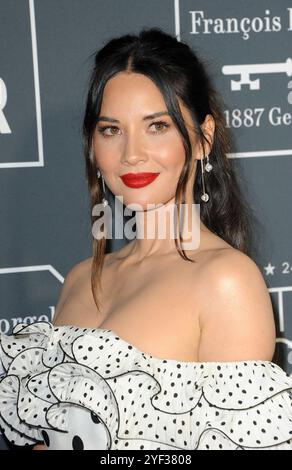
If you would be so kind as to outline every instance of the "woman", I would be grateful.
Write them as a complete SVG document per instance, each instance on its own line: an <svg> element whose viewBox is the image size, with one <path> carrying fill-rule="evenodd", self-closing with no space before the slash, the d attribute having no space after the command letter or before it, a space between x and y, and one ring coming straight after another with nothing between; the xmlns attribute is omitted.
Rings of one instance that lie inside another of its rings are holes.
<svg viewBox="0 0 292 470"><path fill-rule="evenodd" d="M93 257L79 263L68 273L59 299L53 324L39 321L30 326L16 325L12 336L1 336L2 358L5 371L0 385L1 425L8 439L20 446L40 442L36 449L292 449L292 379L272 360L275 348L275 328L270 297L260 270L249 255L250 218L230 161L227 157L230 145L217 95L202 63L188 46L156 28L143 30L138 36L128 35L111 40L96 55L90 85L84 121L84 143L87 175L93 208L101 202L107 208L105 185L126 206L135 210L136 238L116 252L105 254L105 237L93 236ZM175 214L175 208L186 216L187 224L179 222L181 236L173 237L171 219ZM196 221L195 204L200 204L199 225ZM147 228L152 230L154 237L147 237ZM191 241L187 238L191 226Z"/></svg>

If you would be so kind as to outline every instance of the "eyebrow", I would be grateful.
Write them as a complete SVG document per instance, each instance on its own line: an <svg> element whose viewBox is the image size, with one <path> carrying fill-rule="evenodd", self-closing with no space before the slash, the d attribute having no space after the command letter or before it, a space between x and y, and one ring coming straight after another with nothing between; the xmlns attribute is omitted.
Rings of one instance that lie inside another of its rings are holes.
<svg viewBox="0 0 292 470"><path fill-rule="evenodd" d="M169 112L165 111L160 111L162 112L158 112L148 115L144 116L142 120L144 121L146 120L150 120L163 115L170 115ZM99 116L97 119L97 121L105 121L115 123L119 123L119 120L110 117L104 116Z"/></svg>

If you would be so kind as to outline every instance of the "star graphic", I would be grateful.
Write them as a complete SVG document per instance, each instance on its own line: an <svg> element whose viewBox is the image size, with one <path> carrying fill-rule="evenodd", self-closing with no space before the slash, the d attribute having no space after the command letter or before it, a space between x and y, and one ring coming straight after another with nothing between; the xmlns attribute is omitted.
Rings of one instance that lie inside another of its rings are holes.
<svg viewBox="0 0 292 470"><path fill-rule="evenodd" d="M267 275L274 275L274 272L275 266L272 266L270 262L269 263L266 267L265 265L264 268L266 272L264 273Z"/></svg>

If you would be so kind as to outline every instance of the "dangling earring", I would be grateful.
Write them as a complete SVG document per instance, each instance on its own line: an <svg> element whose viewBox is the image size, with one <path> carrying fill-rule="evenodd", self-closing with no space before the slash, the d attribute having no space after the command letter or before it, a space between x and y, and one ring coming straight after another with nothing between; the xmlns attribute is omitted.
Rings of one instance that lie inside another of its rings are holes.
<svg viewBox="0 0 292 470"><path fill-rule="evenodd" d="M102 178L103 194L102 202L103 206L107 206L108 204L108 202L106 198L105 197L105 185L103 175L101 175L101 173L99 169L97 171L97 177L100 178L100 177Z"/></svg>
<svg viewBox="0 0 292 470"><path fill-rule="evenodd" d="M213 167L209 162L209 155L206 156L207 162L205 166L205 170L208 172L210 172L213 168Z"/></svg>
<svg viewBox="0 0 292 470"><path fill-rule="evenodd" d="M203 193L201 196L201 200L204 200L202 201L207 202L209 200L209 196L206 192L205 190L204 171L210 172L213 168L213 167L209 162L209 155L206 156L207 162L204 170L203 162L203 158L199 160L201 160L201 165L202 179Z"/></svg>
<svg viewBox="0 0 292 470"><path fill-rule="evenodd" d="M89 158L91 162L92 164L94 160L94 155L92 147L89 152Z"/></svg>

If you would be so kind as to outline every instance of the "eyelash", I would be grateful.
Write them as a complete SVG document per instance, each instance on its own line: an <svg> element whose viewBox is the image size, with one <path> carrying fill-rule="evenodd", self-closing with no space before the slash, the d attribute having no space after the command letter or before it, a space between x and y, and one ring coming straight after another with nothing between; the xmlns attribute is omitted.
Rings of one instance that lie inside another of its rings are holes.
<svg viewBox="0 0 292 470"><path fill-rule="evenodd" d="M98 132L102 134L105 138L110 137L112 137L116 134L109 135L104 133L104 132L106 129L110 129L114 128L117 129L117 127L115 126L101 126L103 127L98 127ZM165 129L169 127L169 124L163 121L157 121L150 124L151 127L154 124L159 125L157 124L163 125ZM157 134L161 132L162 131L156 131L153 133Z"/></svg>

